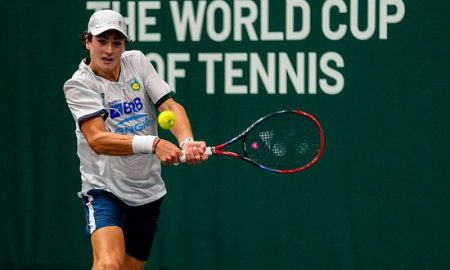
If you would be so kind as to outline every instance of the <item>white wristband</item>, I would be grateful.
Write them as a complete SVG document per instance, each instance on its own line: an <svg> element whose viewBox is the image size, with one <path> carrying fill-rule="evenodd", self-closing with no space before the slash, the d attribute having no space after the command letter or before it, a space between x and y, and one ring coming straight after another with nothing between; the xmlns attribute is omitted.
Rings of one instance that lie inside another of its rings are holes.
<svg viewBox="0 0 450 270"><path fill-rule="evenodd" d="M186 144L190 142L193 142L194 140L193 138L189 137L187 138L183 141L180 143L180 149L183 149Z"/></svg>
<svg viewBox="0 0 450 270"><path fill-rule="evenodd" d="M153 144L156 138L158 138L157 136L153 136L149 135L145 136L146 135L134 135L132 141L132 145L133 153L138 154L142 153L143 154L152 153L153 149Z"/></svg>

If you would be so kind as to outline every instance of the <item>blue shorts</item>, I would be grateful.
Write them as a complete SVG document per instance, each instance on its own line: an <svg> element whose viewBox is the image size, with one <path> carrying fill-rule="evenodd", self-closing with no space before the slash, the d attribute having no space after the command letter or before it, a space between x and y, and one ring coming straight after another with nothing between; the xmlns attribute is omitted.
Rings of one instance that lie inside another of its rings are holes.
<svg viewBox="0 0 450 270"><path fill-rule="evenodd" d="M125 250L127 254L141 261L147 261L150 253L153 241L157 228L157 222L160 212L160 207L162 202L162 198L150 203L140 206L129 206L119 199L113 194L107 191L100 189L91 189L86 193L82 194L82 198L85 208L87 224L87 234L90 236L96 230L108 226L117 226L123 229L125 244Z"/></svg>

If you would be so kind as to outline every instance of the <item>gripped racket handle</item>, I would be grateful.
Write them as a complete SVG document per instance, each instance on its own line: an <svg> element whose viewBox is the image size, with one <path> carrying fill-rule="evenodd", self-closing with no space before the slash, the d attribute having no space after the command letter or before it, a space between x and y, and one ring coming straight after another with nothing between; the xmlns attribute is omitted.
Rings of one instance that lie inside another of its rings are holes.
<svg viewBox="0 0 450 270"><path fill-rule="evenodd" d="M179 158L179 160L181 163L185 163L186 161L185 150L182 150L182 154ZM209 156L213 155L213 151L212 148L214 147L206 147L205 154ZM178 165L177 163L176 165Z"/></svg>

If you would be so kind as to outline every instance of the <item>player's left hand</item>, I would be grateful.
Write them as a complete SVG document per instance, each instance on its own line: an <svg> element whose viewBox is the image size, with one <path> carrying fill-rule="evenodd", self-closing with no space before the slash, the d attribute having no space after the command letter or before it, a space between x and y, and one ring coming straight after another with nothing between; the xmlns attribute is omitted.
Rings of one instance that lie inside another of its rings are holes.
<svg viewBox="0 0 450 270"><path fill-rule="evenodd" d="M198 164L208 159L208 155L205 154L206 148L206 143L203 141L193 141L185 144L183 148L184 154L185 152L186 163L191 164Z"/></svg>

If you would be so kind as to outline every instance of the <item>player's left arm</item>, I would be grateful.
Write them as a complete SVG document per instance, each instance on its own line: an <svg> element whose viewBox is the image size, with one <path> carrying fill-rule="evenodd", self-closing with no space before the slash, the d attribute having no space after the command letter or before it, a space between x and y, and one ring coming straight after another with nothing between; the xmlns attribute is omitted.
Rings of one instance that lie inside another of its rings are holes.
<svg viewBox="0 0 450 270"><path fill-rule="evenodd" d="M205 153L206 147L206 143L203 141L195 141L193 138L193 134L190 122L186 112L183 106L177 102L173 98L169 98L158 107L159 111L169 110L173 112L175 116L176 120L175 124L170 130L177 140L179 144L185 152L186 158L186 162L192 164L199 163L209 158ZM191 138L192 140L188 139Z"/></svg>

